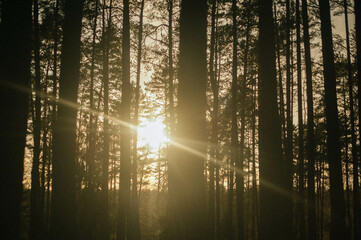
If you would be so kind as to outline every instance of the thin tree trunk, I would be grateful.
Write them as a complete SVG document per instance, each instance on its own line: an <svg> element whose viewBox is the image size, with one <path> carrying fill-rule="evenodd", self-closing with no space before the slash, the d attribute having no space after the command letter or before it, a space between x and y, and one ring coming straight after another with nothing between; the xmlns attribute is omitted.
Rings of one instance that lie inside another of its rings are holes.
<svg viewBox="0 0 361 240"><path fill-rule="evenodd" d="M298 201L299 219L299 239L305 239L306 235L305 222L306 221L305 216L306 197L305 193L304 182L304 130L303 119L303 115L302 84L302 75L301 60L302 62L301 55L301 42L300 19L300 13L299 0L296 0L296 19L297 51L297 79L298 101L298 115L299 137L299 149L298 160L299 182L299 197Z"/></svg>
<svg viewBox="0 0 361 240"><path fill-rule="evenodd" d="M277 18L277 6L275 2L274 4L274 17L275 25L276 47L277 60L278 74L279 95L280 100L279 105L280 120L281 122L283 139L282 144L283 142L283 151L286 147L286 128L285 115L284 106L285 108L284 99L284 94L282 76L281 59L279 34Z"/></svg>
<svg viewBox="0 0 361 240"><path fill-rule="evenodd" d="M59 105L57 118L54 131L53 162L52 210L51 219L51 232L50 239L72 239L76 238L75 223L76 225L76 186L75 175L76 153L76 124L77 110L68 106L63 105ZM80 42L83 0L66 0L65 5L64 32L61 61L60 83L59 94L59 98L76 104L79 79L80 57Z"/></svg>
<svg viewBox="0 0 361 240"><path fill-rule="evenodd" d="M286 131L287 135L286 138L285 153L284 176L284 184L288 191L292 196L293 188L293 115L292 117L293 103L292 101L293 97L292 85L293 78L291 75L291 59L293 59L291 51L291 32L292 24L291 26L290 7L290 0L286 0L286 97L287 101L286 106L286 117L287 127ZM285 199L284 214L285 220L284 220L287 225L285 235L288 239L292 239L293 226L292 209L292 198Z"/></svg>
<svg viewBox="0 0 361 240"><path fill-rule="evenodd" d="M361 3L359 0L355 0L357 1L354 1L355 22L356 36L356 48L357 54L356 58L357 70L357 76L358 96L359 110L358 112L359 116L358 121L359 125L359 129L361 129L361 120L360 122L361 116L361 62ZM358 173L359 169L354 166L354 173L355 175L353 176L354 180L353 185L354 191L353 195L353 200L358 202L358 204L360 200L359 191L359 183L354 181L359 179L358 178ZM354 215L357 215L358 221L358 226L354 226L357 227L360 231L361 227L361 210L359 209L353 209ZM360 137L361 135L361 131L359 131ZM361 144L360 146L360 153L361 151ZM354 225L356 225L355 222Z"/></svg>
<svg viewBox="0 0 361 240"><path fill-rule="evenodd" d="M307 157L308 161L307 166L308 171L307 176L307 216L308 238L310 240L315 240L317 231L316 222L316 211L315 188L315 150L314 127L314 114L313 101L312 66L311 53L310 46L309 25L307 4L307 0L302 0L302 9L303 31L304 46L305 58L306 78L307 92Z"/></svg>
<svg viewBox="0 0 361 240"><path fill-rule="evenodd" d="M241 136L240 145L240 157L236 163L236 183L237 189L236 187L237 209L237 220L238 240L242 240L245 238L244 215L244 180L243 169L245 158L245 123L246 101L245 103L246 95L245 97L246 91L248 72L248 61L249 43L250 21L250 0L245 3L247 6L247 14L246 37L245 49L244 62L244 74L241 84L241 91L240 95L241 109L240 116L241 114L241 121L240 138Z"/></svg>
<svg viewBox="0 0 361 240"><path fill-rule="evenodd" d="M361 207L360 209L359 190L358 167L357 147L356 142L357 141L355 131L355 123L354 104L353 91L352 70L351 55L349 34L348 13L348 5L346 0L343 1L344 5L345 22L346 36L347 60L348 69L347 67L348 73L348 87L350 106L351 138L352 155L353 169L353 209L354 213L353 218L353 239L360 239L361 235L360 230L361 223L360 214Z"/></svg>
<svg viewBox="0 0 361 240"><path fill-rule="evenodd" d="M130 224L128 224L129 235L129 239L139 240L140 238L139 210L139 205L137 193L138 179L137 171L138 167L138 158L137 154L138 148L138 139L137 132L135 129L133 132L133 154L132 177L132 202L130 218ZM138 127L139 119L139 109L140 87L141 64L142 50L143 28L143 20L144 0L141 1L139 18L138 41L137 64L136 82L135 97L134 126Z"/></svg>
<svg viewBox="0 0 361 240"><path fill-rule="evenodd" d="M211 159L209 167L209 173L210 171L209 180L209 184L208 207L208 218L209 222L208 225L208 229L209 239L214 240L215 238L215 181L214 176L215 164L213 159L216 159L216 153L218 145L218 84L215 73L214 68L214 60L215 62L214 54L216 50L215 41L216 37L215 32L217 0L212 0L211 15L211 34L210 47L209 74L213 97L212 123L211 144Z"/></svg>
<svg viewBox="0 0 361 240"><path fill-rule="evenodd" d="M1 157L0 180L0 191L2 196L2 203L0 209L0 214L4 220L0 226L0 231L2 239L20 239L20 216L21 210L23 170L25 142L26 136L28 112L29 94L31 50L31 33L32 21L31 17L32 5L32 1L24 0L2 0L1 5L1 18L0 67L0 112L2 117L0 119L0 147Z"/></svg>
<svg viewBox="0 0 361 240"><path fill-rule="evenodd" d="M105 25L105 9L106 5L105 0L103 0L103 17L102 15L103 23L103 73L104 95L104 116L106 116L103 123L104 127L104 144L103 148L102 161L102 178L101 183L102 189L101 193L102 211L101 234L103 239L108 239L109 237L109 198L109 167L110 135L109 128L110 130L108 114L109 116L109 51L111 39L112 9L112 0L110 0L109 7L109 14L108 19Z"/></svg>
<svg viewBox="0 0 361 240"><path fill-rule="evenodd" d="M334 62L334 57L332 36L332 32L329 0L319 0L321 23L322 46L324 70L326 113L327 143L327 155L330 172L330 186L331 208L331 229L330 238L331 240L342 239L348 239L345 220L345 204L343 186L340 146L340 138L338 116L336 90L336 76Z"/></svg>
<svg viewBox="0 0 361 240"><path fill-rule="evenodd" d="M85 221L88 221L86 233L83 238L91 240L95 238L96 221L96 217L94 212L95 204L95 146L96 141L95 137L96 129L96 125L94 121L94 115L92 111L94 111L94 76L95 64L96 42L96 34L98 15L98 10L99 0L95 0L95 13L92 31L93 32L92 39L92 45L90 74L89 99L89 110L90 108L89 117L89 131L87 137L88 143L88 147L86 153L87 176L88 188L87 190L88 194L85 200L85 204L87 204L87 212L89 219L85 219Z"/></svg>
<svg viewBox="0 0 361 240"><path fill-rule="evenodd" d="M40 218L41 215L40 210L40 180L39 176L40 156L41 148L40 150L41 127L41 96L40 98L41 91L40 78L41 80L40 71L40 44L39 21L39 11L38 0L34 0L33 22L34 28L34 52L35 74L35 118L33 124L34 145L33 154L33 158L31 176L31 197L30 220L30 226L29 239L34 240L40 239L41 235L41 231Z"/></svg>
<svg viewBox="0 0 361 240"><path fill-rule="evenodd" d="M127 213L129 213L130 197L130 134L130 127L126 124L130 124L130 107L131 103L130 84L130 33L129 10L129 0L123 0L123 25L122 60L122 92L121 115L122 120L124 123L121 130L121 160L119 186L118 218L117 229L117 240L122 240L126 239L126 235Z"/></svg>
<svg viewBox="0 0 361 240"><path fill-rule="evenodd" d="M234 179L235 164L237 161L237 166L240 159L239 153L238 130L237 104L238 100L238 80L237 69L238 65L237 58L238 60L237 51L238 44L237 27L237 0L232 0L232 42L233 46L232 59L232 72L231 95L231 147L230 170L229 181L228 202L228 206L226 218L226 235L227 239L233 239L233 213ZM243 169L237 169L237 171L241 171L243 175Z"/></svg>

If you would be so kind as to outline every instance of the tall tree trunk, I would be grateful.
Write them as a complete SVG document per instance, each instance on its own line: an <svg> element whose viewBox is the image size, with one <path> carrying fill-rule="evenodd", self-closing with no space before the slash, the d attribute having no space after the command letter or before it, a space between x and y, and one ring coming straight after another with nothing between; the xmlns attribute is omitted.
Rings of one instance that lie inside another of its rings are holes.
<svg viewBox="0 0 361 240"><path fill-rule="evenodd" d="M64 105L58 105L58 112L54 131L53 174L52 199L51 230L50 239L72 239L76 238L75 223L76 225L76 188L75 175L76 153L76 127L77 109ZM64 35L62 49L60 78L59 83L59 95L60 99L76 103L79 80L80 54L80 42L83 0L65 0Z"/></svg>
<svg viewBox="0 0 361 240"><path fill-rule="evenodd" d="M321 23L322 47L324 71L324 79L326 110L327 145L327 155L330 172L330 186L331 208L331 229L330 238L331 240L340 239L348 239L345 220L345 204L342 177L342 171L340 147L340 138L337 106L336 85L336 78L334 62L334 58L330 9L329 0L319 0Z"/></svg>
<svg viewBox="0 0 361 240"><path fill-rule="evenodd" d="M311 52L310 47L309 24L307 4L307 0L302 0L302 9L303 31L304 46L305 58L306 78L307 92L307 157L308 161L307 166L308 171L307 176L307 215L308 237L309 240L316 240L316 211L315 188L315 150L314 127L314 113L313 100L312 67Z"/></svg>
<svg viewBox="0 0 361 240"><path fill-rule="evenodd" d="M103 148L102 161L102 178L101 183L102 189L101 193L102 211L101 234L103 239L109 239L109 209L108 198L109 192L108 188L109 180L109 153L110 149L109 145L110 139L110 135L109 128L110 130L108 114L109 116L109 51L111 39L112 9L112 0L110 0L109 7L109 14L108 19L106 24L105 21L105 9L106 5L105 0L103 0L104 7L103 12L103 70L104 97L104 116L106 116L103 123L104 127L104 144Z"/></svg>
<svg viewBox="0 0 361 240"><path fill-rule="evenodd" d="M139 210L138 193L137 195L138 177L137 173L138 165L138 158L137 154L138 150L138 139L137 132L136 129L133 133L133 155L132 178L132 202L130 218L130 224L128 224L129 234L129 239L139 240L140 238ZM140 87L141 64L142 50L143 28L143 20L144 0L141 1L139 20L138 41L137 64L136 82L135 97L135 103L134 122L134 126L138 127L139 119L139 109Z"/></svg>
<svg viewBox="0 0 361 240"><path fill-rule="evenodd" d="M124 240L126 237L126 227L127 213L129 212L130 194L130 131L130 112L131 99L130 88L130 33L129 10L129 0L123 0L123 25L122 60L122 92L121 115L122 120L124 124L121 130L121 158L119 186L118 220L117 231L117 240Z"/></svg>
<svg viewBox="0 0 361 240"><path fill-rule="evenodd" d="M22 0L2 0L1 5L0 72L0 109L1 113L0 128L0 149L2 166L0 170L0 189L3 201L0 208L0 214L5 221L0 225L0 232L3 239L20 239L20 207L22 196L23 164L28 112L30 72L31 48L30 44L31 40L31 27L32 25L31 12L32 1Z"/></svg>
<svg viewBox="0 0 361 240"><path fill-rule="evenodd" d="M169 133L171 137L175 128L174 123L175 125L174 102L174 85L173 80L174 76L173 61L173 8L174 0L168 0L168 53L168 57L169 79L168 78L169 84L169 94L168 92L169 98Z"/></svg>
<svg viewBox="0 0 361 240"><path fill-rule="evenodd" d="M264 0L260 0L259 3L259 64L259 141L259 158L260 180L260 218L259 239L289 239L285 235L288 226L285 222L284 213L284 204L285 200L290 194L282 185L284 175L282 171L283 167L282 147L281 138L281 127L279 119L277 101L277 81L275 61L274 23L272 9L272 1Z"/></svg>
<svg viewBox="0 0 361 240"><path fill-rule="evenodd" d="M358 164L357 149L356 140L357 142L355 131L355 122L353 90L352 71L350 43L349 35L348 12L348 5L346 0L343 1L344 5L345 22L346 34L346 40L348 73L348 90L349 94L350 106L351 138L352 155L353 169L353 208L354 213L353 218L353 239L360 239L361 235L360 230L361 225L360 212L359 187Z"/></svg>
<svg viewBox="0 0 361 240"><path fill-rule="evenodd" d="M40 154L41 150L40 147L41 125L41 96L40 98L41 91L40 78L41 80L40 71L40 44L39 21L39 11L38 0L34 0L33 22L34 30L33 36L34 40L34 52L35 74L35 117L33 125L34 144L33 155L33 159L31 175L31 198L30 221L30 226L29 239L34 240L40 239L41 235L40 216L41 216L40 209L40 187L39 170Z"/></svg>
<svg viewBox="0 0 361 240"><path fill-rule="evenodd" d="M211 144L211 159L209 165L209 183L208 206L208 221L209 219L208 228L209 239L214 240L215 238L215 181L214 177L215 165L214 160L217 159L216 155L218 144L218 90L219 88L214 69L214 63L215 59L214 54L216 50L215 41L216 37L215 35L215 31L217 0L212 0L211 15L211 30L210 49L209 72L210 81L212 90L213 100L212 121Z"/></svg>
<svg viewBox="0 0 361 240"><path fill-rule="evenodd" d="M252 232L252 239L256 240L256 233L258 230L258 199L257 177L256 170L256 103L257 95L256 80L255 83L253 87L252 112L252 193L253 211Z"/></svg>
<svg viewBox="0 0 361 240"><path fill-rule="evenodd" d="M279 99L280 97L279 104L279 108L280 118L282 129L282 133L283 139L282 144L283 142L283 150L285 150L286 146L286 130L285 113L284 106L285 108L284 99L283 84L282 75L281 60L280 45L279 34L277 18L277 5L278 4L274 3L274 13L275 29L276 43L275 43L277 58L278 75L279 95Z"/></svg>
<svg viewBox="0 0 361 240"><path fill-rule="evenodd" d="M216 172L215 175L215 220L215 230L216 240L220 240L221 226L221 208L220 210L221 203L221 199L220 195L221 195L220 174L220 167L217 163L215 169ZM214 72L216 81L219 87L220 71L220 59L218 39L218 30L217 32L218 26L218 17L216 20L216 28L215 37L216 35L215 44L215 70ZM219 150L218 145L217 143L217 147L215 150L215 156L217 160L219 156ZM218 129L218 125L217 123L217 127ZM218 102L217 105L218 107Z"/></svg>
<svg viewBox="0 0 361 240"><path fill-rule="evenodd" d="M171 239L190 239L206 239L206 216L204 170L204 158L206 151L204 143L206 139L205 125L206 123L206 88L207 70L206 51L207 1L203 0L199 1L185 0L181 0L180 27L180 40L179 73L178 117L176 137L177 146L182 146L182 148L174 148L169 167L169 190L171 207L172 225ZM190 151L184 150L189 148L193 149ZM200 153L195 155L193 151Z"/></svg>
<svg viewBox="0 0 361 240"><path fill-rule="evenodd" d="M238 132L237 101L238 103L238 80L237 69L238 65L237 58L238 58L237 53L238 42L237 31L237 0L232 0L232 41L233 45L232 62L232 72L231 95L231 149L230 168L229 183L228 202L228 206L226 218L226 235L227 239L233 239L233 211L234 173L235 169L234 165L240 161L239 151ZM237 171L243 171L243 169L237 169Z"/></svg>
<svg viewBox="0 0 361 240"><path fill-rule="evenodd" d="M236 183L237 189L236 187L237 209L237 220L238 240L243 240L245 236L244 229L244 185L244 181L243 168L245 156L245 123L246 101L245 103L246 95L245 97L246 91L248 72L248 61L249 43L250 21L250 1L248 1L244 4L246 4L247 17L246 34L246 38L244 60L244 71L243 78L241 84L241 92L240 96L241 108L241 126L240 133L241 137L240 144L240 157L236 163Z"/></svg>
<svg viewBox="0 0 361 240"><path fill-rule="evenodd" d="M90 108L89 117L89 122L88 143L88 147L86 153L86 158L88 187L87 191L88 193L85 204L89 218L84 220L88 221L86 232L84 238L91 240L95 238L96 221L96 217L94 212L95 204L95 145L96 141L95 137L96 129L96 123L95 125L93 110L94 112L94 76L95 64L96 42L96 34L98 15L98 10L99 0L95 0L95 12L93 25L92 32L93 32L92 39L92 45L90 74L89 99L89 110Z"/></svg>
<svg viewBox="0 0 361 240"><path fill-rule="evenodd" d="M291 30L292 26L290 14L290 0L286 0L286 97L287 101L286 106L286 117L287 127L286 132L287 134L285 142L285 153L284 176L284 184L288 191L292 196L293 188L293 117L292 113L293 109L293 101L292 103L293 95L293 84L290 83L293 82L293 78L291 75L291 59L293 59L291 51ZM284 221L287 225L285 235L288 239L292 239L293 222L292 213L293 209L292 204L292 197L285 200L284 213L285 220Z"/></svg>
<svg viewBox="0 0 361 240"><path fill-rule="evenodd" d="M300 239L305 239L306 237L305 220L306 222L305 215L305 209L306 203L305 199L306 195L305 196L304 179L304 135L303 114L302 85L302 81L301 46L300 13L300 7L299 0L296 0L296 33L297 41L296 39L297 49L297 75L298 109L298 118L299 136L298 149L299 147L298 160L299 186L298 208L299 214L299 226L298 230Z"/></svg>

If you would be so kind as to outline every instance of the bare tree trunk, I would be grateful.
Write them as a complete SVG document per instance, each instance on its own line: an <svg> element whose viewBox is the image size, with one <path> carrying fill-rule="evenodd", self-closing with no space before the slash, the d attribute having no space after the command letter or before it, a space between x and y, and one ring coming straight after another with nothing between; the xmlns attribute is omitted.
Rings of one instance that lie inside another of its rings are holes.
<svg viewBox="0 0 361 240"><path fill-rule="evenodd" d="M287 127L286 132L287 132L285 149L284 180L284 184L288 191L292 196L293 188L293 117L292 113L293 109L293 92L291 88L293 89L293 84L290 83L293 82L293 78L291 75L291 59L293 59L291 51L291 32L292 24L291 26L290 7L290 0L286 0L286 97L287 101L286 106L286 115ZM284 216L285 218L284 222L287 224L285 236L289 239L292 239L293 221L293 213L292 198L287 198L285 201L284 212L285 212Z"/></svg>
<svg viewBox="0 0 361 240"><path fill-rule="evenodd" d="M279 119L277 101L277 85L274 30L274 23L272 9L272 1L264 0L259 0L259 7L259 80L259 155L260 183L260 226L259 239L288 239L286 233L289 224L285 222L284 209L285 198L289 197L288 189L283 188L284 175L282 171L284 165L283 162L281 136L281 125Z"/></svg>
<svg viewBox="0 0 361 240"><path fill-rule="evenodd" d="M103 124L104 126L104 143L102 157L102 175L101 184L102 188L101 195L102 208L101 235L104 240L109 238L109 196L109 156L110 146L109 117L108 119L109 111L109 51L111 39L112 10L112 0L110 0L109 7L109 15L107 20L107 24L105 24L105 9L106 5L105 0L103 0L103 14L102 18L103 24L103 73L104 95L104 116L105 116Z"/></svg>
<svg viewBox="0 0 361 240"><path fill-rule="evenodd" d="M348 239L345 220L345 204L343 186L342 171L340 147L340 138L338 116L336 90L336 76L334 62L334 57L332 36L332 32L329 0L319 0L321 23L322 46L324 70L326 113L327 143L327 155L330 172L330 186L331 208L331 229L330 238L331 240L340 239Z"/></svg>
<svg viewBox="0 0 361 240"><path fill-rule="evenodd" d="M41 148L40 150L41 127L41 96L40 98L41 91L40 78L41 80L40 71L40 44L39 21L39 11L38 0L34 0L33 22L34 28L34 34L33 32L34 40L34 52L35 74L35 118L33 124L34 145L33 154L33 158L31 176L31 197L30 220L30 224L29 239L34 240L40 239L41 235L41 231L40 218L41 215L40 210L40 180L39 176L40 156Z"/></svg>
<svg viewBox="0 0 361 240"><path fill-rule="evenodd" d="M138 144L137 146L138 140L137 132L136 129L133 133L133 154L132 177L132 203L130 217L130 224L128 224L129 235L129 239L139 240L140 238L139 210L139 205L137 193L138 179L137 171L138 167L138 158L137 154L138 148ZM137 64L136 82L135 97L134 126L138 126L139 105L140 91L140 84L141 64L142 50L143 28L143 20L144 0L141 1L139 20L138 41Z"/></svg>
<svg viewBox="0 0 361 240"><path fill-rule="evenodd" d="M208 229L209 239L214 240L215 238L215 181L214 176L215 166L214 159L216 159L216 155L218 144L218 89L219 89L217 80L214 69L214 63L215 59L214 54L216 50L215 42L216 38L215 33L217 0L212 0L211 15L211 34L210 47L209 74L213 97L212 123L211 144L211 159L209 165L209 184L208 207L208 218L209 222L208 225Z"/></svg>
<svg viewBox="0 0 361 240"><path fill-rule="evenodd" d="M176 139L177 144L190 148L200 153L200 155L195 155L181 148L174 147L172 157L172 161L169 161L169 194L171 207L170 208L172 219L171 239L178 240L186 240L207 239L206 229L206 206L204 172L204 156L206 152L204 142L206 138L205 126L206 122L206 91L207 69L206 52L207 0L199 1L181 0L180 27L179 81L178 102L177 111L178 109L178 118L176 134Z"/></svg>
<svg viewBox="0 0 361 240"><path fill-rule="evenodd" d="M76 125L77 109L64 105L58 105L58 112L54 132L54 146L52 200L51 228L50 239L71 239L76 238L75 224L76 222L76 186L75 175L76 153ZM59 94L59 98L76 104L77 100L77 93L79 80L81 24L83 0L66 0L65 5L64 32L61 61L60 83ZM70 129L65 132L64 129Z"/></svg>
<svg viewBox="0 0 361 240"><path fill-rule="evenodd" d="M304 184L304 133L303 116L302 83L302 74L301 61L302 63L301 54L301 44L300 17L299 0L296 0L296 31L297 41L296 39L297 45L297 79L298 101L298 115L299 137L299 145L298 162L299 184L298 211L299 209L299 226L298 230L300 239L306 239L305 214L306 198Z"/></svg>
<svg viewBox="0 0 361 240"><path fill-rule="evenodd" d="M313 105L312 66L310 46L309 25L307 4L307 0L302 0L302 12L303 28L303 32L305 59L306 76L307 94L307 157L308 161L307 166L308 171L307 176L308 187L307 188L307 215L308 237L309 240L315 240L317 231L316 218L316 212L315 189L315 150L314 127L314 118L313 114L314 110Z"/></svg>
<svg viewBox="0 0 361 240"><path fill-rule="evenodd" d="M21 211L20 207L22 196L23 167L25 143L27 126L30 79L31 44L31 34L32 18L31 20L32 1L22 0L2 0L1 5L1 18L0 67L0 112L2 117L0 119L0 147L1 157L0 180L0 191L2 196L2 203L0 209L0 214L5 221L0 225L0 232L3 239L20 239L20 215Z"/></svg>
<svg viewBox="0 0 361 240"><path fill-rule="evenodd" d="M130 107L131 103L130 84L130 33L129 10L129 0L123 0L123 25L122 60L122 92L121 115L122 120L125 125L122 126L121 133L121 160L119 186L118 220L117 227L117 240L122 240L126 239L126 234L127 214L129 213L130 197L130 127L126 125L130 123Z"/></svg>
<svg viewBox="0 0 361 240"><path fill-rule="evenodd" d="M238 42L237 31L237 0L232 0L232 41L233 45L232 62L232 72L231 95L231 149L230 168L229 183L228 202L228 206L226 218L226 235L227 239L233 239L233 209L234 187L234 178L235 164L237 161L237 166L240 159L239 153L238 130L237 104L238 100L238 80L237 69L238 65L237 58L238 58L237 53ZM243 171L243 169L237 169L237 171Z"/></svg>
<svg viewBox="0 0 361 240"><path fill-rule="evenodd" d="M348 87L350 106L351 138L352 155L353 169L353 208L354 213L353 218L353 239L360 239L361 235L360 230L361 223L360 214L361 207L360 209L359 189L358 162L359 160L357 156L357 150L355 128L354 100L353 95L352 69L350 43L349 35L348 12L348 8L347 10L348 5L346 0L343 1L344 5L345 22L346 36L347 57L348 73Z"/></svg>

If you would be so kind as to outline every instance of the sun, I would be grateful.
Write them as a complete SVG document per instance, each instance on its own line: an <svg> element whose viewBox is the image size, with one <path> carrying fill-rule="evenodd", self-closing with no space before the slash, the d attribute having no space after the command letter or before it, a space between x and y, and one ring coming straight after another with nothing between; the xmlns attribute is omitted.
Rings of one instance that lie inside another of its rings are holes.
<svg viewBox="0 0 361 240"><path fill-rule="evenodd" d="M158 119L150 121L146 120L138 127L138 129L139 145L142 146L147 145L152 149L158 149L163 145L170 141L169 140L165 132L165 127L161 120L159 119Z"/></svg>

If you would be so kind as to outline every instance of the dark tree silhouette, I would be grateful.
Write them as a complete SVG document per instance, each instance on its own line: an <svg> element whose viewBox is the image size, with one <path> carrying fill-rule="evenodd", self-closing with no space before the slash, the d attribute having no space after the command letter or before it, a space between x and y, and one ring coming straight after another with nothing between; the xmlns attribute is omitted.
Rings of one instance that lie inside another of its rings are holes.
<svg viewBox="0 0 361 240"><path fill-rule="evenodd" d="M54 130L53 167L52 201L51 202L51 222L50 239L72 239L76 238L76 188L75 175L76 153L76 128L77 108L71 105L77 102L77 93L79 81L80 55L80 43L83 0L66 0L64 10L64 34L62 47L61 64L59 84L59 96L61 104L59 104Z"/></svg>
<svg viewBox="0 0 361 240"><path fill-rule="evenodd" d="M31 17L32 5L32 1L20 0L3 0L1 4L0 71L0 109L2 117L0 119L0 146L2 167L0 169L0 190L3 202L0 207L0 214L4 220L0 226L0 235L2 239L19 239L20 235L20 206L22 194L23 167L29 94L31 46L31 31L32 21Z"/></svg>
<svg viewBox="0 0 361 240"><path fill-rule="evenodd" d="M306 0L302 0L302 9L303 31L305 62L306 74L307 96L307 157L308 161L307 166L308 171L307 180L308 184L307 191L307 207L308 219L307 223L308 229L308 236L309 240L316 240L316 212L315 189L315 150L314 127L313 86L312 81L312 66L310 44L309 28L307 2Z"/></svg>
<svg viewBox="0 0 361 240"><path fill-rule="evenodd" d="M171 239L198 239L206 239L206 224L205 185L203 172L204 162L205 147L204 143L205 139L206 81L206 48L207 4L205 0L195 2L191 0L181 0L180 27L180 44L179 67L179 82L178 105L177 110L178 118L175 141L182 145L182 148L175 148L173 152L172 157L169 161L169 189L171 209L171 219L172 223L171 232ZM185 150L188 148L196 150L198 154Z"/></svg>
<svg viewBox="0 0 361 240"><path fill-rule="evenodd" d="M336 91L336 78L334 62L334 56L332 34L329 0L319 0L319 4L321 21L322 49L323 57L324 79L326 110L327 145L327 156L330 172L330 186L331 208L331 229L330 238L331 240L342 239L348 239L347 235L345 217L345 203L343 191L341 156L340 143L340 139Z"/></svg>
<svg viewBox="0 0 361 240"><path fill-rule="evenodd" d="M281 138L281 129L278 112L277 99L277 85L275 59L274 24L272 9L272 1L264 0L260 0L258 5L259 9L259 154L260 188L260 216L259 239L287 239L285 229L289 225L285 222L284 211L284 206L285 198L289 198L292 194L282 187L283 175L283 162Z"/></svg>

